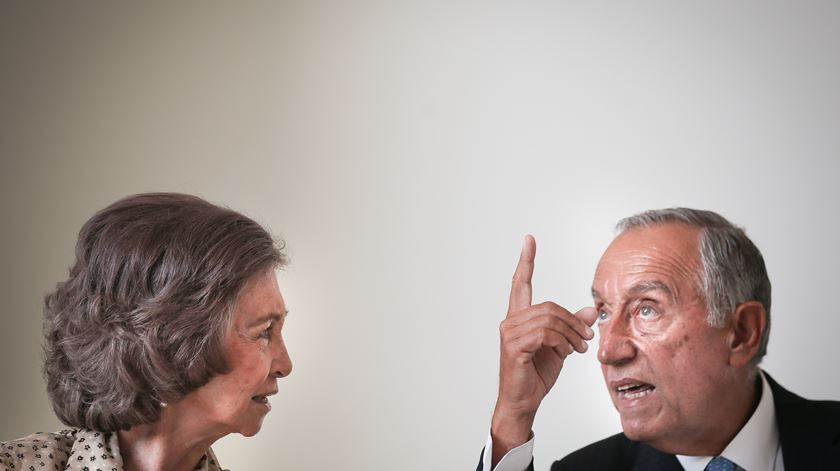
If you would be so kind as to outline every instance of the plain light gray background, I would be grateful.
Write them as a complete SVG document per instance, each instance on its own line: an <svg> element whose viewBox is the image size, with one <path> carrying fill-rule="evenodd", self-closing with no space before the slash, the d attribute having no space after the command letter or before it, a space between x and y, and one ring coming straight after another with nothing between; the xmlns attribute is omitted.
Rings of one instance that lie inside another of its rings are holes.
<svg viewBox="0 0 840 471"><path fill-rule="evenodd" d="M497 386L498 324L505 313L508 285L524 233L534 233L538 242L535 301L552 299L574 310L588 303L592 273L618 218L649 208L679 205L714 209L745 227L765 255L773 285L773 327L766 367L782 384L807 397L840 399L836 250L840 201L840 3L834 2L422 2L300 2L247 3L3 2L0 6L0 145L3 226L0 232L0 440L60 427L48 405L40 372L41 299L68 271L78 228L95 211L125 194L155 190L191 192L248 213L287 240L292 263L279 279L291 313L285 333L296 370L281 386L262 432L251 440L230 435L215 446L223 464L233 469L472 469L486 437ZM572 359L543 405L536 424L538 469L546 469L551 459L621 429L592 354Z"/></svg>

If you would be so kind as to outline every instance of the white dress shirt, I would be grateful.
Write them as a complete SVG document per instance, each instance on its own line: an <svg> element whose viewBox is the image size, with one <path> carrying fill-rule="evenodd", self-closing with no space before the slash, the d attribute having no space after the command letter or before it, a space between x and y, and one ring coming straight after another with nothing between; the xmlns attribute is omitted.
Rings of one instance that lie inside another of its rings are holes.
<svg viewBox="0 0 840 471"><path fill-rule="evenodd" d="M728 459L748 471L784 471L782 452L779 440L779 433L776 419L774 399L769 384L761 371L762 393L758 406L751 417L720 455ZM533 434L529 441L509 451L492 471L524 471L532 460L534 441ZM708 456L693 456L675 455L686 471L703 471L705 467L714 457ZM492 438L489 434L483 457L483 471L489 471L492 461Z"/></svg>

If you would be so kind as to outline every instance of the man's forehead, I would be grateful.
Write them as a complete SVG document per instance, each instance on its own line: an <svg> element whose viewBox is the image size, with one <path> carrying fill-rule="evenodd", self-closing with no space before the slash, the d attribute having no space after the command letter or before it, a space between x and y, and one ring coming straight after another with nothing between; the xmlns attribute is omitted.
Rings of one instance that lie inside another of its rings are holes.
<svg viewBox="0 0 840 471"><path fill-rule="evenodd" d="M694 280L700 266L698 242L699 238L699 229L687 225L668 223L629 229L615 238L602 256L596 268L593 290L604 296L604 290L620 288L614 284L629 288L639 285L677 285L682 280Z"/></svg>
<svg viewBox="0 0 840 471"><path fill-rule="evenodd" d="M637 227L626 230L614 238L602 256L601 261L609 258L635 256L645 256L652 257L660 254L671 255L680 255L688 261L693 260L699 260L699 240L700 232L698 228L681 223L664 223Z"/></svg>

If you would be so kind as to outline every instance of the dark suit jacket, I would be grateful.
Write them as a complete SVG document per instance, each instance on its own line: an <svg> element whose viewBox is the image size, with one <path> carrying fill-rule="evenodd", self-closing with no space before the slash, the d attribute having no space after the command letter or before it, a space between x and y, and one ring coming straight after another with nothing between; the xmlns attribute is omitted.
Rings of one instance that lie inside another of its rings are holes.
<svg viewBox="0 0 840 471"><path fill-rule="evenodd" d="M773 394L783 456L786 471L829 469L840 469L840 401L813 401L804 399L783 388L765 373ZM626 470L681 471L682 467L674 455L661 452L639 442L631 441L621 433L592 444L572 453L551 466L551 471L578 470ZM527 471L533 471L533 462ZM483 467L480 459L478 471Z"/></svg>

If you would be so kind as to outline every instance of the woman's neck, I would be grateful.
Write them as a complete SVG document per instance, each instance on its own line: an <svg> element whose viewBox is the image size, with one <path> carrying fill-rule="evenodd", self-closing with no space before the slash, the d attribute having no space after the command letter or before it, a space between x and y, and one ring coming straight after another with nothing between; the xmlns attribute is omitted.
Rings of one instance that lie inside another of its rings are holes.
<svg viewBox="0 0 840 471"><path fill-rule="evenodd" d="M160 419L154 423L135 426L128 430L118 432L119 447L123 462L123 468L127 471L144 471L155 470L192 471L214 441L227 434L201 423L201 415L187 413L176 403L163 408Z"/></svg>

